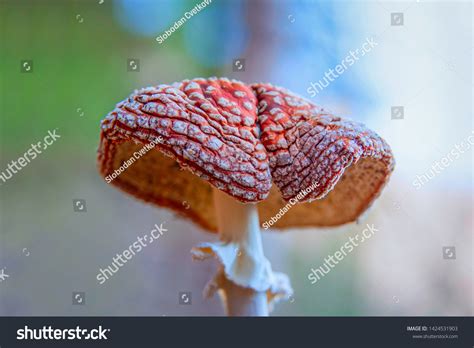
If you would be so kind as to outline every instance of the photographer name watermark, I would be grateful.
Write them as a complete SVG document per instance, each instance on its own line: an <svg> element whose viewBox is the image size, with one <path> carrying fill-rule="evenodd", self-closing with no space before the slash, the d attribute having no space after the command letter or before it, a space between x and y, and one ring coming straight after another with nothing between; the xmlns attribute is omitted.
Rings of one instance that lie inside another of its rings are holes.
<svg viewBox="0 0 474 348"><path fill-rule="evenodd" d="M293 206L301 201L305 197L315 189L319 187L319 183L313 183L312 185L302 190L283 207L282 207L276 215L271 217L271 219L263 223L262 226L265 230L272 226L274 224L286 214Z"/></svg>
<svg viewBox="0 0 474 348"><path fill-rule="evenodd" d="M156 141L152 141L148 144L144 145L140 150L134 152L132 157L131 157L120 166L119 168L115 169L113 173L108 175L105 177L105 181L108 183L112 182L115 179L121 174L129 167L139 159L155 147L158 143L162 143L164 139L160 136L159 136Z"/></svg>
<svg viewBox="0 0 474 348"><path fill-rule="evenodd" d="M187 22L186 21L190 19L204 9L210 4L211 4L212 0L205 0L197 4L190 10L184 13L184 15L178 20L167 30L162 34L156 37L156 42L157 40L159 44L161 44L168 38L183 25Z"/></svg>

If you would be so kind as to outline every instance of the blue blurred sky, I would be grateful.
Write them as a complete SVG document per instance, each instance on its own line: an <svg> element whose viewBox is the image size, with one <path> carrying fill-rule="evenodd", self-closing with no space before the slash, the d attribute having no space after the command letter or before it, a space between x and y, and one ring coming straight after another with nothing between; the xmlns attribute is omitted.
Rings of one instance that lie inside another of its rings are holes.
<svg viewBox="0 0 474 348"><path fill-rule="evenodd" d="M310 99L306 91L311 81L317 82L329 68L334 68L348 54L349 50L359 47L366 38L360 31L361 22L358 16L343 15L361 8L346 2L342 8L340 4L327 1L261 1L272 9L268 14L272 25L270 35L264 39L272 42L275 47L271 61L278 62L271 67L272 80L268 82L282 85ZM205 68L218 69L227 66L236 58L246 57L246 52L253 40L258 40L257 33L249 32L248 23L249 17L254 9L255 3L242 1L219 1L215 0L189 20L172 35L182 36L182 47L186 54ZM195 2L183 1L121 0L115 3L115 14L120 23L130 32L152 38L164 33L168 29L188 11L194 7ZM373 100L373 94L369 86L365 85L361 72L350 68L338 78L337 83L332 83L315 97L314 102L328 101L332 104L344 104L356 115L365 115L370 104ZM268 59L264 55L258 59Z"/></svg>

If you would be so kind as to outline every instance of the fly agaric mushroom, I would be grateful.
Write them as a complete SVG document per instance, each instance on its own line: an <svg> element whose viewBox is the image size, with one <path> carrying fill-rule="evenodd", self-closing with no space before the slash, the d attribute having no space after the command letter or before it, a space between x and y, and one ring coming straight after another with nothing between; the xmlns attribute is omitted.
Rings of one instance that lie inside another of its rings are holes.
<svg viewBox="0 0 474 348"><path fill-rule="evenodd" d="M121 102L102 121L98 160L101 174L106 178L144 146L151 143L156 144L154 148L115 178L112 183L126 192L147 202L172 209L190 219L206 230L219 234L219 242L204 243L192 249L193 256L198 259L214 256L221 262L218 272L205 291L211 296L218 289L225 303L227 314L236 316L267 315L273 301L291 295L292 290L287 276L273 271L263 252L259 222L270 220L288 201L293 205L272 227L279 228L319 226L335 226L354 221L366 210L380 193L393 169L394 161L390 148L380 137L360 124L334 116L289 91L267 84L246 85L239 81L213 78L207 79L198 78L168 85L146 88L136 91L127 99Z"/></svg>

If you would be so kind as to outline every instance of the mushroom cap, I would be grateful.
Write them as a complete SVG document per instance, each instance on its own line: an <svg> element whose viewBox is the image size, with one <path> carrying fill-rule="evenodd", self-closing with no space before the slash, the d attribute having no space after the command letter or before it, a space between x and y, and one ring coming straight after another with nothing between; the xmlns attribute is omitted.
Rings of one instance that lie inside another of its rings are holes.
<svg viewBox="0 0 474 348"><path fill-rule="evenodd" d="M217 232L217 221L214 210L212 187L219 189L244 203L257 203L261 222L268 221L279 212L283 216L271 226L277 228L324 226L335 226L354 221L371 205L386 183L394 166L394 160L390 148L384 140L361 124L334 116L304 99L284 89L267 84L256 84L248 86L241 82L224 78L198 79L137 90L108 114L102 122L98 159L100 172L107 181L139 199L171 209L189 218L208 231Z"/></svg>

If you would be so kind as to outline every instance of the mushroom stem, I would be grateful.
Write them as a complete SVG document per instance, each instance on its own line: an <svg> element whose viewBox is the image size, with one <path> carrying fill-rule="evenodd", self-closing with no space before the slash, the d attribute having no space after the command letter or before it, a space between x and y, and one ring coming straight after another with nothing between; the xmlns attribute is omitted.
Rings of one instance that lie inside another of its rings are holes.
<svg viewBox="0 0 474 348"><path fill-rule="evenodd" d="M223 288L225 289L222 297L226 310L226 314L229 316L268 316L268 305L266 292L262 291L258 292L252 289L242 287L225 278Z"/></svg>
<svg viewBox="0 0 474 348"><path fill-rule="evenodd" d="M217 218L220 240L225 244L236 245L238 250L235 250L237 257L233 266L234 274L236 279L230 280L224 277L223 285L221 289L224 292L222 297L225 304L227 315L232 316L268 316L268 312L267 295L265 290L258 291L250 287L242 287L238 283L245 284L248 278L260 277L266 267L268 262L264 256L259 222L258 211L256 204L244 204L237 201L230 196L217 189L214 189L214 201Z"/></svg>

